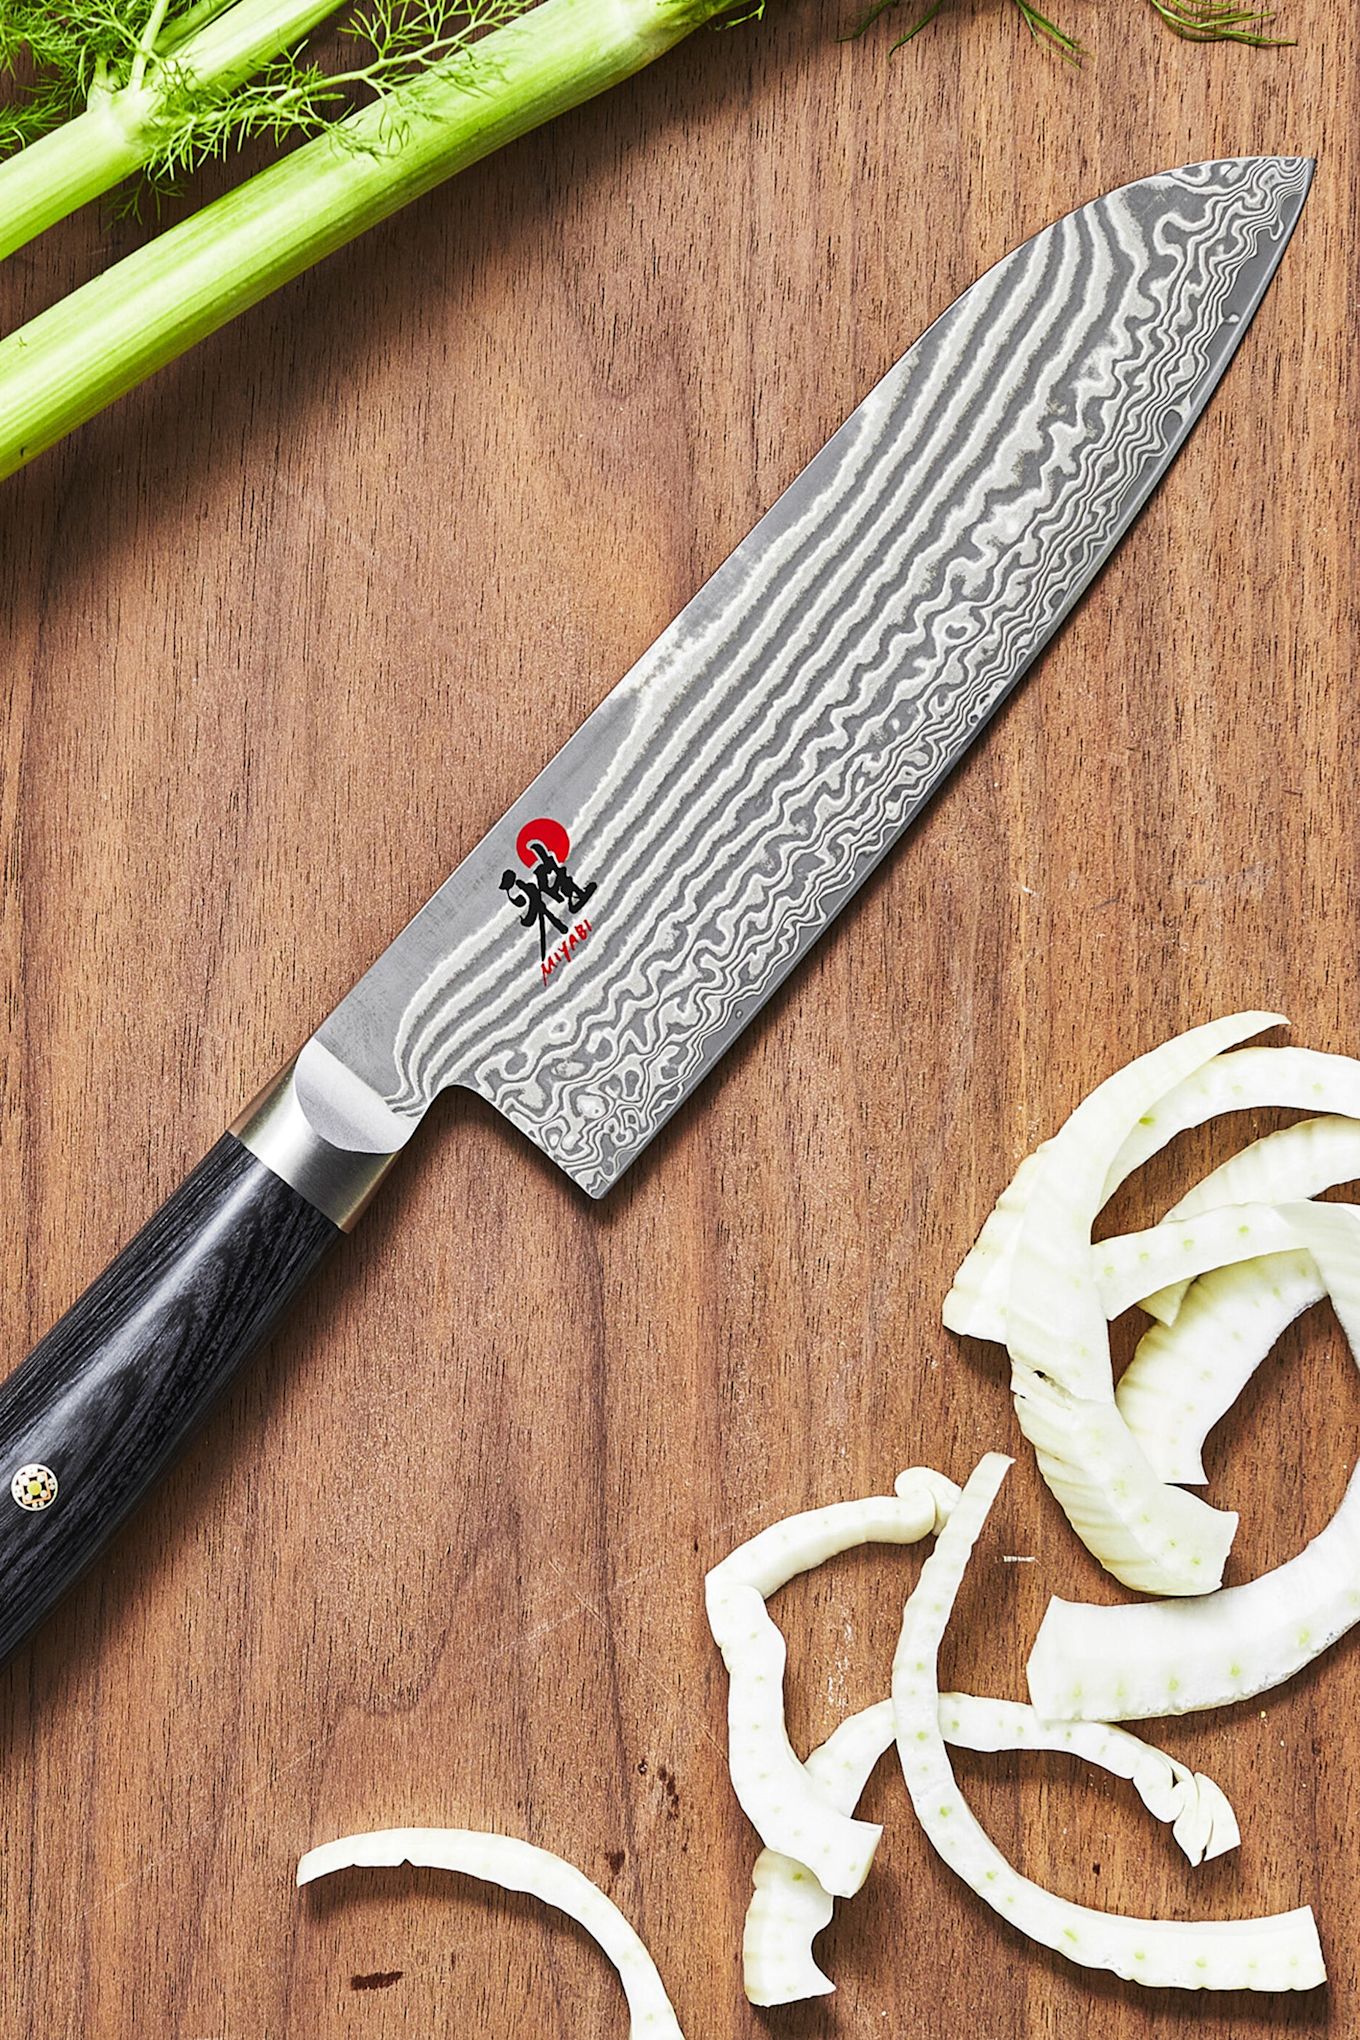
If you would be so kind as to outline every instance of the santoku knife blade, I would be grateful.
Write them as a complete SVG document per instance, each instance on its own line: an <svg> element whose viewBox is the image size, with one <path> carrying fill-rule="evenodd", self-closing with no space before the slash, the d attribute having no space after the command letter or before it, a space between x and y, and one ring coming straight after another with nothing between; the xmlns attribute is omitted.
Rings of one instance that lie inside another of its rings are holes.
<svg viewBox="0 0 1360 2040"><path fill-rule="evenodd" d="M1000 261L927 330L339 1005L290 1065L0 1389L0 1656L9 1653L103 1546L309 1273L349 1226L441 1088L475 1088L592 1196L608 1191L874 868L1055 632L1162 476L1222 374L1273 274L1309 189L1310 161L1248 157L1194 165L1136 182L1082 207Z"/></svg>

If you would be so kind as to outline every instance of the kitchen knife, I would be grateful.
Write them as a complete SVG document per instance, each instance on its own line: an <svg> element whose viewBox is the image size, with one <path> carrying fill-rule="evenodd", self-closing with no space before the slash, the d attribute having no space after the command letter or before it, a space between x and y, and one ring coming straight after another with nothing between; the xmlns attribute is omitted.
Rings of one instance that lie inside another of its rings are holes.
<svg viewBox="0 0 1360 2040"><path fill-rule="evenodd" d="M1310 161L1258 157L1197 164L1125 186L1049 227L976 282L886 375L756 527L356 985L287 1067L0 1389L0 1656L11 1652L156 1481L220 1389L359 1212L441 1088L476 1089L593 1197L608 1191L864 880L985 724L1085 589L1168 466L1224 370L1276 268L1311 181Z"/></svg>

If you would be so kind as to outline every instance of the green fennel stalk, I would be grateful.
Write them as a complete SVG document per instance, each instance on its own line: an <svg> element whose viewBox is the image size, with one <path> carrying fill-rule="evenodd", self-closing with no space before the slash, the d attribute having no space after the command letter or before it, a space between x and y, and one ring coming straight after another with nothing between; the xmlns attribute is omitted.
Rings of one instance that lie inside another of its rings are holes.
<svg viewBox="0 0 1360 2040"><path fill-rule="evenodd" d="M146 19L158 33L139 49L128 36L125 82L114 82L107 52L93 60L86 109L30 140L22 118L14 119L14 134L26 144L0 164L0 259L8 255L66 216L154 161L186 121L176 110L193 102L204 110L219 103L279 53L292 48L337 7L337 0L240 0L225 8L195 8L195 19ZM49 99L20 109L38 127L58 111Z"/></svg>
<svg viewBox="0 0 1360 2040"><path fill-rule="evenodd" d="M256 135L291 141L335 123L355 107L360 89L379 96L531 7L533 0L365 0L345 17L338 33L359 49L350 67L333 73L311 58L305 42L311 31L341 8L339 0L166 0L0 0L0 70L11 73L10 103L0 113L0 152L18 149L0 164L0 257L7 255L80 206L122 184L136 197L137 178L154 186Z"/></svg>
<svg viewBox="0 0 1360 2040"><path fill-rule="evenodd" d="M5 476L265 295L436 184L529 130L629 77L726 9L731 0L542 0L542 4L396 87L133 253L0 342L0 477Z"/></svg>
<svg viewBox="0 0 1360 2040"><path fill-rule="evenodd" d="M305 56L307 34L337 10L338 0L0 0L0 68L19 84L18 97L0 117L0 144L24 144L0 166L0 258L137 171L170 175L251 135L315 138L128 257L0 342L0 478L8 474L241 311L431 187L535 126L628 78L705 23L744 20L763 11L763 0L364 0L342 30L369 53L333 75ZM1259 40L1266 17L1224 0L1150 0L1177 33L1199 39ZM1033 33L1075 61L1079 47L1024 0L1013 0ZM875 0L860 32L898 0ZM358 89L377 96L349 112Z"/></svg>

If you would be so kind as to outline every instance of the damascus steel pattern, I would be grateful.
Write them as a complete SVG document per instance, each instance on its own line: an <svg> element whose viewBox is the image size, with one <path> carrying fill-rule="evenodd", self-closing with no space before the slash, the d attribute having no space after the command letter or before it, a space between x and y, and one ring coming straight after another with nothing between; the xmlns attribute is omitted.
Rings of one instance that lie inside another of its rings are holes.
<svg viewBox="0 0 1360 2040"><path fill-rule="evenodd" d="M391 1119L393 1146L446 1084L473 1087L594 1196L614 1183L868 875L1003 700L1096 573L1165 470L1219 378L1269 281L1308 190L1310 163L1265 157L1212 162L1145 179L1082 207L1000 262L947 311L893 369L322 1027L316 1039ZM591 886L585 935L549 973L507 890L522 826L551 816L570 845L569 887Z"/></svg>

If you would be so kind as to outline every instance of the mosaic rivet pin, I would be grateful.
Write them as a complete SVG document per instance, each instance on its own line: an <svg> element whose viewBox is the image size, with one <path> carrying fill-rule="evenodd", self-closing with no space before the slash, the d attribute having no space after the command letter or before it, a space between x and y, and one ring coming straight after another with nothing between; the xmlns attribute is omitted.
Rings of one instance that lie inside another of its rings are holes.
<svg viewBox="0 0 1360 2040"><path fill-rule="evenodd" d="M55 1499L59 1489L56 1474L48 1467L39 1463L24 1465L14 1474L10 1483L10 1492L13 1499L21 1508L30 1511L45 1510Z"/></svg>

